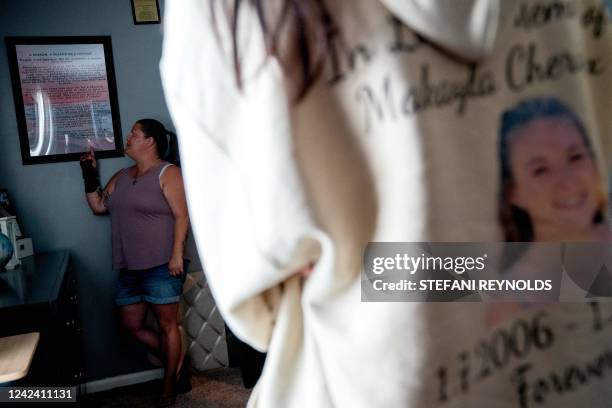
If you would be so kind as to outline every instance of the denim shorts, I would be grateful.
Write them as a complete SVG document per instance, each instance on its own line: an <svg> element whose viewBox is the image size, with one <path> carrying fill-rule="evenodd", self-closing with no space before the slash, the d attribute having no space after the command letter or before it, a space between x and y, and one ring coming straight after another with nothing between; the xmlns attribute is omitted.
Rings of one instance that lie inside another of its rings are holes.
<svg viewBox="0 0 612 408"><path fill-rule="evenodd" d="M129 270L124 268L120 270L116 289L115 304L118 306L124 306L143 302L147 302L153 304L169 304L179 302L185 277L185 271L180 277L174 277L169 273L168 263L151 268L142 270Z"/></svg>

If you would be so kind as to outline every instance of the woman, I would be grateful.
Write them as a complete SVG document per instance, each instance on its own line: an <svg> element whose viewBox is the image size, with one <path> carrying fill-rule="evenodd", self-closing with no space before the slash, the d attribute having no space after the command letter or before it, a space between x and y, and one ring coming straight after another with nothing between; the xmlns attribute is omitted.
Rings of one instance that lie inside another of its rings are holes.
<svg viewBox="0 0 612 408"><path fill-rule="evenodd" d="M171 405L175 400L177 376L181 368L181 339L177 321L178 307L184 279L184 247L188 226L188 216L181 173L178 167L162 159L168 149L168 136L173 136L161 123L153 119L141 119L134 124L128 136L125 153L136 162L133 166L118 171L102 190L99 185L96 161L93 150L81 157L87 200L90 207L95 214L111 213L112 230L113 268L120 269L115 302L119 309L122 324L127 331L156 354L164 356L165 370L163 392L159 406ZM160 327L160 334L143 326L143 320L149 306L153 309Z"/></svg>
<svg viewBox="0 0 612 408"><path fill-rule="evenodd" d="M610 237L610 231L605 221L606 207L606 197L604 185L595 161L595 157L584 125L568 107L555 98L535 98L524 101L502 115L500 146L501 176L500 220L504 229L506 241L559 241L604 240Z"/></svg>

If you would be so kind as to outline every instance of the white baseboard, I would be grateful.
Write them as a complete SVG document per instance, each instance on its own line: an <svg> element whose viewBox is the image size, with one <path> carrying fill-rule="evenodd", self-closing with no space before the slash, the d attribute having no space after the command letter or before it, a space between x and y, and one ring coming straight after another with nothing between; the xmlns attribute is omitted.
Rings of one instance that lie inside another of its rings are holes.
<svg viewBox="0 0 612 408"><path fill-rule="evenodd" d="M91 381L81 385L81 392L84 394L90 394L105 391L112 389L146 382L163 378L164 370L163 368L149 370L133 373Z"/></svg>

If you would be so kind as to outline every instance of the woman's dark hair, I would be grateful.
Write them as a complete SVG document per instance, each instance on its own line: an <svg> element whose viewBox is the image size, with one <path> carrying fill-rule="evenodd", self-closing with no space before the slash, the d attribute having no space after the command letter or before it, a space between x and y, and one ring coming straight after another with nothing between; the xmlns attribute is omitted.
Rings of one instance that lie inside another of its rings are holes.
<svg viewBox="0 0 612 408"><path fill-rule="evenodd" d="M500 144L499 148L501 168L501 184L499 212L499 218L505 234L505 240L509 242L531 242L534 237L533 225L527 212L511 204L509 198L511 190L514 184L514 178L510 162L510 138L515 131L538 119L559 119L567 121L577 129L590 156L594 160L595 156L585 127L582 122L570 108L555 98L533 98L521 102L514 107L502 114L500 132ZM594 223L603 222L605 210L603 201L602 206L594 216Z"/></svg>
<svg viewBox="0 0 612 408"><path fill-rule="evenodd" d="M242 88L243 77L241 72L240 51L238 41L238 23L240 14L244 7L251 6L256 12L264 38L268 56L277 58L287 77L293 80L296 85L293 96L297 102L304 97L319 77L322 71L324 61L330 50L332 38L337 32L334 22L323 0L234 0L230 12L230 24L233 54L233 64L238 86ZM217 27L215 7L217 1L211 0L210 5L213 24Z"/></svg>
<svg viewBox="0 0 612 408"><path fill-rule="evenodd" d="M147 119L139 119L136 123L140 125L145 137L149 137L153 138L156 144L156 150L159 157L160 158L176 165L180 164L176 134L166 129L162 123L154 119Z"/></svg>

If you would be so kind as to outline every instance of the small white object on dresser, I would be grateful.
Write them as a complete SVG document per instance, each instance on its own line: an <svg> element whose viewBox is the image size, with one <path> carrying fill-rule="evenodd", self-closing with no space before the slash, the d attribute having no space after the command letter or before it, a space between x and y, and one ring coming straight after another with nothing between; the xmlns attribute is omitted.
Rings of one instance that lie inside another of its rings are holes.
<svg viewBox="0 0 612 408"><path fill-rule="evenodd" d="M30 238L21 238L16 240L16 250L18 258L21 259L25 257L32 256L33 254L33 246L32 239Z"/></svg>

